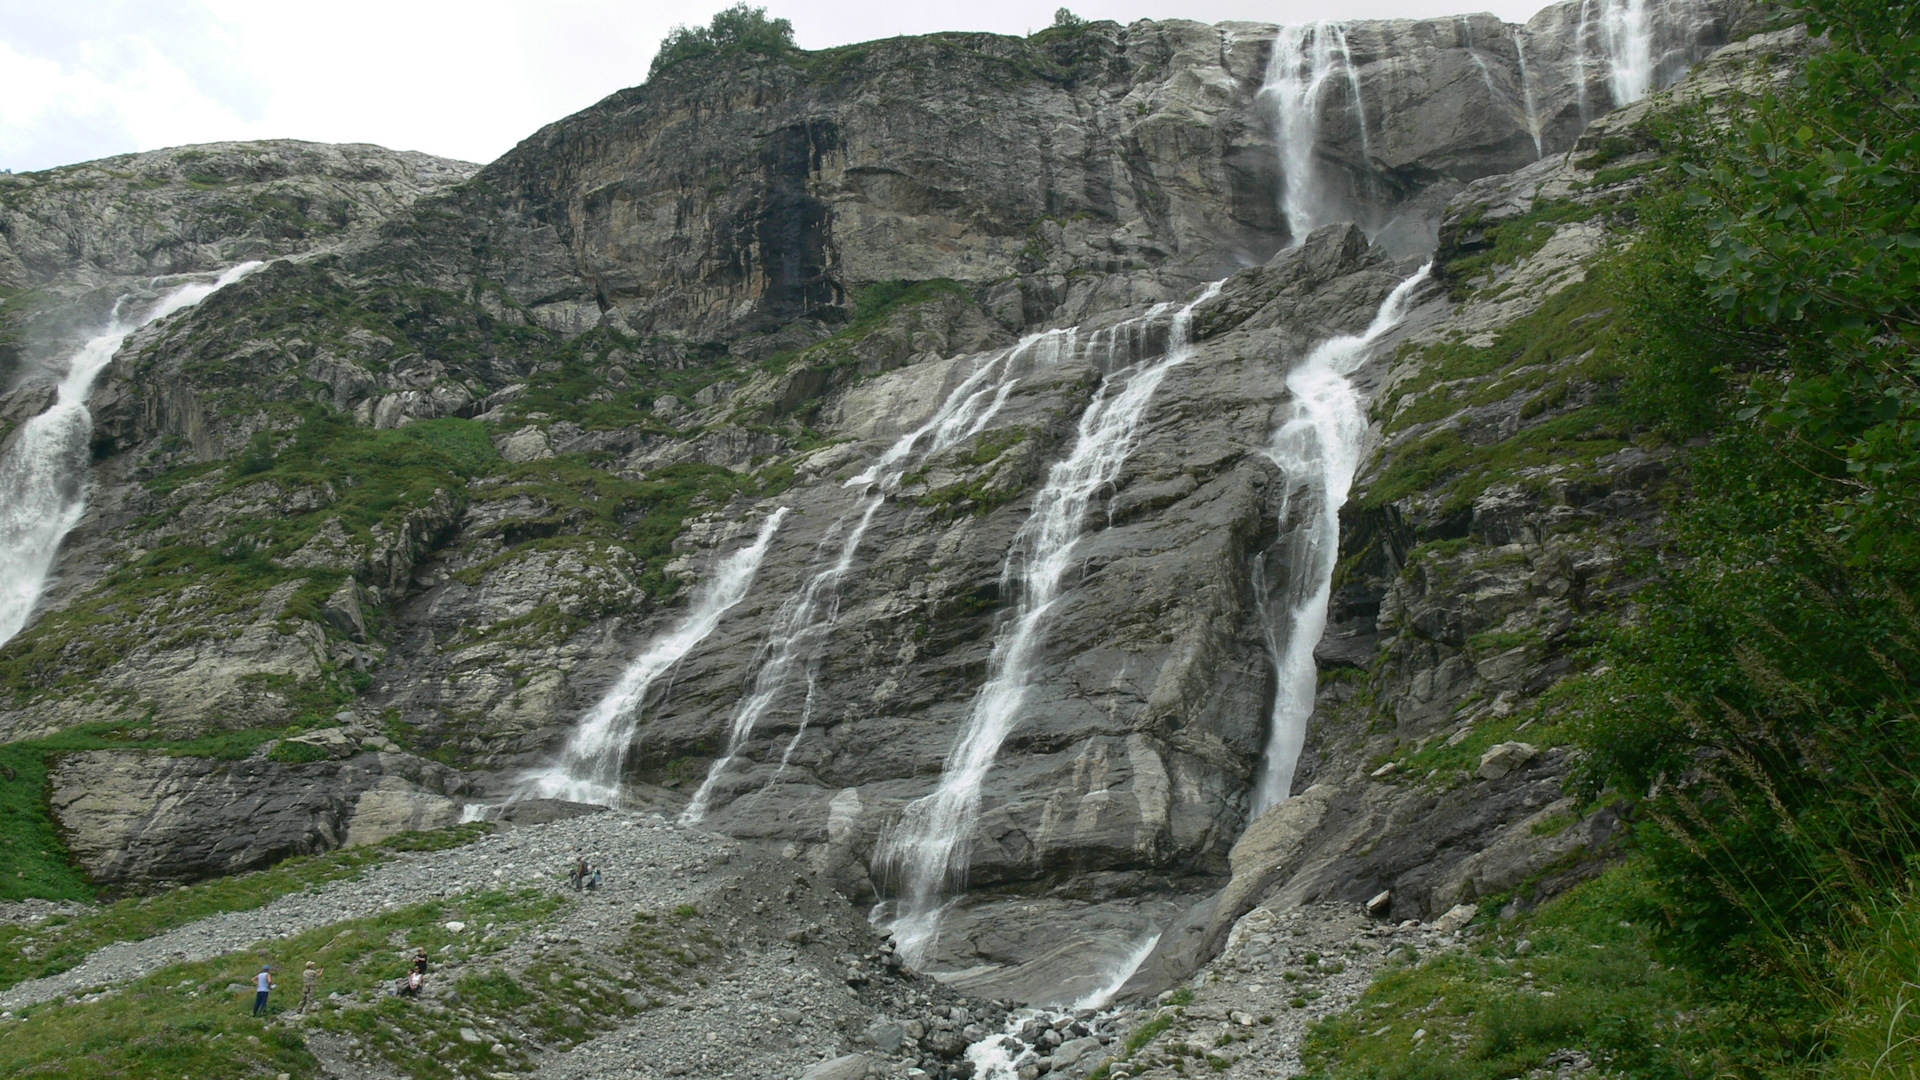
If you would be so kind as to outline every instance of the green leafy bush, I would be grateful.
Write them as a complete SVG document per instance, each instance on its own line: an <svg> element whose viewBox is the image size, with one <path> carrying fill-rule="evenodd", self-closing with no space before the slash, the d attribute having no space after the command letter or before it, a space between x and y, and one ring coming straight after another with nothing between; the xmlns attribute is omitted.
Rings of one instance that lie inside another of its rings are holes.
<svg viewBox="0 0 1920 1080"><path fill-rule="evenodd" d="M767 19L765 7L755 8L741 2L714 15L708 27L677 26L664 39L652 62L649 77L668 67L690 60L724 54L749 53L772 57L782 56L795 49L791 22L784 18Z"/></svg>

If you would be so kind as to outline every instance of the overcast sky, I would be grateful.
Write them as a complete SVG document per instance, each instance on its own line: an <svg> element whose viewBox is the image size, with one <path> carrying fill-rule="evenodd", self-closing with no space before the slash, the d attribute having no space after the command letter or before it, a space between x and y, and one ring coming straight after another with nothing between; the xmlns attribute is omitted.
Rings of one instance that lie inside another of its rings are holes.
<svg viewBox="0 0 1920 1080"><path fill-rule="evenodd" d="M188 0L0 0L0 168L27 171L127 152L218 140L284 137L337 142L360 141L485 163L542 125L643 80L659 40L677 23L704 23L727 2L706 0L685 4L600 0ZM1059 0L973 0L964 4L911 3L900 0L765 0L770 15L791 19L800 46L814 48L937 30L979 30L1021 34L1049 25ZM1166 0L1078 0L1069 6L1083 18L1297 21L1492 12L1510 21L1524 21L1547 0Z"/></svg>

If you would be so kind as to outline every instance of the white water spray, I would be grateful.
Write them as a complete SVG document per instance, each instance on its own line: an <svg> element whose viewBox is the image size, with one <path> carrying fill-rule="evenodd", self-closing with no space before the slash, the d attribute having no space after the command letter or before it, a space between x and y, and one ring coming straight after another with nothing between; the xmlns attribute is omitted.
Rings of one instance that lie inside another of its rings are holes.
<svg viewBox="0 0 1920 1080"><path fill-rule="evenodd" d="M1405 317L1412 293L1428 278L1429 267L1424 267L1390 292L1364 333L1327 340L1293 368L1285 380L1293 408L1273 436L1268 453L1286 479L1289 491L1279 514L1284 529L1298 491L1302 521L1279 543L1288 575L1284 608L1264 618L1268 648L1276 669L1276 691L1261 774L1255 788L1249 820L1287 798L1317 690L1318 676L1313 653L1325 629L1333 572L1338 557L1339 511L1348 497L1366 429L1365 405L1348 378L1366 358L1370 346Z"/></svg>
<svg viewBox="0 0 1920 1080"><path fill-rule="evenodd" d="M582 720L554 761L525 775L512 801L534 798L550 798L615 807L620 803L625 763L651 687L712 633L727 611L744 599L773 538L791 510L782 506L766 519L752 544L722 560L709 580L696 591L687 614L668 632L652 641Z"/></svg>
<svg viewBox="0 0 1920 1080"><path fill-rule="evenodd" d="M1013 616L998 632L988 663L988 678L973 700L961 736L949 753L935 791L909 804L882 840L874 859L878 878L899 885L898 910L890 928L911 966L923 967L937 937L939 918L964 883L970 860L968 848L980 808L983 782L1001 747L1020 718L1048 618L1080 563L1078 547L1093 498L1112 483L1139 440L1149 403L1169 371L1192 356L1190 336L1193 310L1220 291L1216 282L1173 315L1164 354L1154 363L1143 362L1107 377L1080 419L1075 443L1067 457L1054 465L1001 570L1004 590L1017 598Z"/></svg>
<svg viewBox="0 0 1920 1080"><path fill-rule="evenodd" d="M1353 65L1342 25L1323 22L1281 28L1277 35L1259 98L1273 112L1274 134L1282 177L1280 209L1288 224L1292 246L1298 246L1316 228L1338 218L1336 202L1323 188L1316 152L1320 126L1320 102L1326 82L1343 69L1357 109L1363 152L1370 155L1370 141L1358 74Z"/></svg>
<svg viewBox="0 0 1920 1080"><path fill-rule="evenodd" d="M1615 107L1641 100L1652 89L1655 72L1652 20L1647 0L1610 0L1600 22L1610 59L1609 86Z"/></svg>
<svg viewBox="0 0 1920 1080"><path fill-rule="evenodd" d="M828 529L823 550L839 539L838 554L817 571L782 607L769 630L767 662L757 671L751 690L736 706L725 751L715 760L679 820L689 825L703 820L710 809L715 787L738 758L747 740L783 694L796 672L805 669L807 689L800 721L783 754L771 786L782 772L810 721L821 648L838 617L841 589L862 541L886 497L897 490L911 464L979 434L1003 406L1022 374L1071 354L1077 336L1074 330L1055 330L1032 334L1014 346L990 357L949 394L929 420L901 438L847 486L871 489L859 511L842 516ZM858 521L846 528L856 512Z"/></svg>
<svg viewBox="0 0 1920 1080"><path fill-rule="evenodd" d="M1108 979L1104 985L1074 1002L1070 1008L1076 1011L1086 1009L1104 1009L1152 953L1163 935L1159 930L1153 930L1144 937L1110 970Z"/></svg>
<svg viewBox="0 0 1920 1080"><path fill-rule="evenodd" d="M219 289L251 274L264 264L253 260L228 269L212 282L195 282L172 289L137 316L126 317L127 297L116 303L106 327L71 354L53 405L25 423L0 468L0 644L25 627L50 578L62 542L84 513L89 486L92 419L86 403L93 383L130 334L151 323L196 304Z"/></svg>

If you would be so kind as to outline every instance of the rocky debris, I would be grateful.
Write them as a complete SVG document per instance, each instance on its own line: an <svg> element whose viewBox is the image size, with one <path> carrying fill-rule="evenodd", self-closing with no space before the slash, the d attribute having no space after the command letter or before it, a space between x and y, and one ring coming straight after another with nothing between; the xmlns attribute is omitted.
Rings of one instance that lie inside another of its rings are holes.
<svg viewBox="0 0 1920 1080"><path fill-rule="evenodd" d="M904 1079L911 1068L943 1079L960 1075L969 1029L999 1027L1007 1009L966 997L902 968L856 910L783 858L717 835L686 829L657 816L605 811L547 823L512 826L460 848L400 855L353 879L282 897L259 909L209 917L146 940L108 945L70 971L0 991L0 1010L105 990L169 964L221 955L246 942L272 956L273 940L381 910L480 891L532 887L552 889L573 901L537 933L520 935L496 958L511 971L566 961L590 976L592 965L609 962L638 913L682 913L698 920L711 955L658 1006L641 1010L567 1049L536 1048L531 1075L558 1078L734 1075L786 1080L824 1062L860 1060L862 1072ZM485 1038L490 1022L452 991L462 969L442 963L430 977L420 1005ZM314 1036L313 1047L335 1077L361 1076L379 1061L331 1036ZM566 869L583 857L604 873L598 889L577 892L565 887ZM456 932L482 932L463 923Z"/></svg>
<svg viewBox="0 0 1920 1080"><path fill-rule="evenodd" d="M1540 750L1530 744L1516 741L1496 744L1482 754L1475 774L1478 778L1491 781L1499 780L1537 756Z"/></svg>
<svg viewBox="0 0 1920 1080"><path fill-rule="evenodd" d="M1229 1078L1291 1075L1300 1069L1300 1045L1311 1023L1349 1008L1383 968L1464 945L1470 935L1455 927L1409 921L1398 924L1379 923L1357 905L1327 903L1293 907L1261 905L1233 922L1224 947L1183 986L1160 992L1154 1008L1133 1010L1117 1017L1118 1053L1108 1053L1109 1076L1168 1080L1195 1067ZM1142 1030L1154 1033L1130 1055L1124 1052L1125 1043Z"/></svg>

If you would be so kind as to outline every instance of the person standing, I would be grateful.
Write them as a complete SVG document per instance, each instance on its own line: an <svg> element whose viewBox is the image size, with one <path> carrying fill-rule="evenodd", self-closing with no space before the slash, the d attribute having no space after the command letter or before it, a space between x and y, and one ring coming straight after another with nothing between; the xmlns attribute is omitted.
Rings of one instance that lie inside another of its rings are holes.
<svg viewBox="0 0 1920 1080"><path fill-rule="evenodd" d="M324 968L317 967L314 961L308 960L302 973L303 985L303 992L299 1011L303 1015L309 1013L314 1003L318 979L324 973Z"/></svg>
<svg viewBox="0 0 1920 1080"><path fill-rule="evenodd" d="M272 977L270 965L263 965L255 980L256 986L256 999L252 1012L252 1016L261 1016L266 1014L270 991L275 985Z"/></svg>
<svg viewBox="0 0 1920 1080"><path fill-rule="evenodd" d="M587 871L587 864L585 858L580 858L570 871L569 878L570 884L574 891L581 891Z"/></svg>

